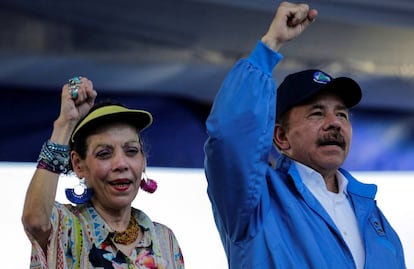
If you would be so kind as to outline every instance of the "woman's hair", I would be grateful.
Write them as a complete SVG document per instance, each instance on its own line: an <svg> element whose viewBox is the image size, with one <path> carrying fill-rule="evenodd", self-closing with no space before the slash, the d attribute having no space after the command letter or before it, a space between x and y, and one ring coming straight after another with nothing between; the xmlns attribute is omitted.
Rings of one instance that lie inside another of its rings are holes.
<svg viewBox="0 0 414 269"><path fill-rule="evenodd" d="M131 124L128 120L123 121L121 118L121 120L117 119L117 121L100 121L95 124L92 124L78 132L75 140L70 139L69 146L70 151L74 151L78 153L79 157L82 159L86 159L87 147L87 138L92 135L98 133L105 127L114 123L115 122L120 123L124 123ZM84 119L91 113L96 110L103 107L108 106L114 105L123 107L128 108L124 105L113 101L108 100L95 104L85 116L81 119L78 122L74 129L75 130L82 121ZM138 129L137 132L138 138L142 153L145 155L144 145L140 133ZM71 170L73 170L71 165Z"/></svg>

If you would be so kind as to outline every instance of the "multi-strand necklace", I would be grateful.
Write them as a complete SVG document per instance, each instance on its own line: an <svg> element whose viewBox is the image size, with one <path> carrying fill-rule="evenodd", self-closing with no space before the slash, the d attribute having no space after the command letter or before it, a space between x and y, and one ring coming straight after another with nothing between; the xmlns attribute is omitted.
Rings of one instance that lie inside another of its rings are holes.
<svg viewBox="0 0 414 269"><path fill-rule="evenodd" d="M138 237L140 232L140 228L137 221L136 220L132 215L131 217L128 226L126 230L122 232L116 232L115 230L115 234L113 238L115 243L121 244L124 245L128 245L136 241Z"/></svg>

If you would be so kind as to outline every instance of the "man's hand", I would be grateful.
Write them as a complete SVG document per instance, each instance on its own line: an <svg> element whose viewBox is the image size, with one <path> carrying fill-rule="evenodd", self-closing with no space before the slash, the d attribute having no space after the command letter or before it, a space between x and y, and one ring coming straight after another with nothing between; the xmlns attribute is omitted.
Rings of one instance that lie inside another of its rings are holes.
<svg viewBox="0 0 414 269"><path fill-rule="evenodd" d="M301 34L308 26L314 22L317 16L317 10L308 8L310 7L306 4L297 4L286 2L282 2L278 8L274 18L269 28L267 33L263 36L261 40L269 47L274 51L278 51L284 43L289 41L295 38Z"/></svg>

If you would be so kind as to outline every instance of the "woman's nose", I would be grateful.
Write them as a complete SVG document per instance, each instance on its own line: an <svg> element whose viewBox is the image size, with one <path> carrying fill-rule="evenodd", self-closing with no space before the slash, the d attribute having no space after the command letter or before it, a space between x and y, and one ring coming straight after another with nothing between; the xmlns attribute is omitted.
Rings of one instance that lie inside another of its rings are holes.
<svg viewBox="0 0 414 269"><path fill-rule="evenodd" d="M123 170L127 169L127 162L125 154L121 153L117 153L114 157L113 159L113 163L112 163L114 170Z"/></svg>

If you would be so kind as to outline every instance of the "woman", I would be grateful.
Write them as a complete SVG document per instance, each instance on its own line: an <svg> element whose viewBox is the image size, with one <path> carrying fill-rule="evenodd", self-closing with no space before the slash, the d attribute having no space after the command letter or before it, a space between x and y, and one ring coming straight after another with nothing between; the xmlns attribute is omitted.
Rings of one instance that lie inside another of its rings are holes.
<svg viewBox="0 0 414 269"><path fill-rule="evenodd" d="M43 146L38 160L38 164L27 192L23 212L22 221L26 232L32 244L31 268L180 268L184 268L182 253L173 232L166 226L152 221L141 211L132 207L132 202L136 196L140 187L149 192L155 191L156 184L145 176L146 160L139 132L152 123L152 115L146 111L129 109L123 106L114 104L94 105L97 94L90 80L84 77L74 77L62 89L60 116L55 121L51 137ZM66 189L67 198L77 205L57 203L55 198L59 175L72 170L81 181L80 185L85 187L82 194L75 189Z"/></svg>

